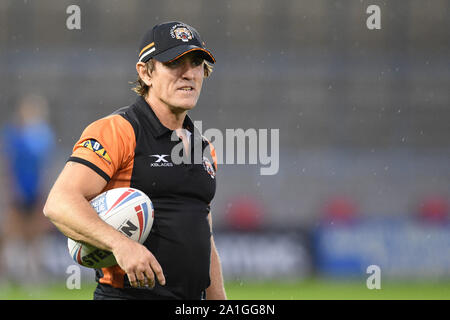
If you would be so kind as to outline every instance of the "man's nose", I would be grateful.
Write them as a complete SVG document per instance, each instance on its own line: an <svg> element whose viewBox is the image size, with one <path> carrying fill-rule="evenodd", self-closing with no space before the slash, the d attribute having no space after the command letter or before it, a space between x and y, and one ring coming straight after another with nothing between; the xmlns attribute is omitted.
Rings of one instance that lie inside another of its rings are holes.
<svg viewBox="0 0 450 320"><path fill-rule="evenodd" d="M183 78L189 79L193 79L194 75L194 68L190 62L191 61L184 61L183 65L182 66L182 74Z"/></svg>

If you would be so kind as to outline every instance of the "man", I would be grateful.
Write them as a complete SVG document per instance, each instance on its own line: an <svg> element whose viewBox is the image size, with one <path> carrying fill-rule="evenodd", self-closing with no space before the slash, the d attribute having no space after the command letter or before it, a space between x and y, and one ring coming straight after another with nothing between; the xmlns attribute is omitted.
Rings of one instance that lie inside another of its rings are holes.
<svg viewBox="0 0 450 320"><path fill-rule="evenodd" d="M81 241L112 252L119 265L96 271L97 287L94 293L94 299L203 299L206 295L206 299L226 299L220 262L212 234L210 203L215 193L215 172L217 165L212 152L212 160L216 164L212 173L210 160L205 157L202 163L194 162L175 164L171 156L173 148L182 142L184 156L193 158L195 148L208 149L209 142L200 135L187 114L196 104L200 94L204 77L208 75L215 60L194 28L181 22L167 22L154 27L146 33L139 48L139 55L136 67L138 78L135 90L140 95L135 103L89 125L84 131L74 148L73 153L49 194L44 213L65 235L77 241ZM87 202L100 193L110 189L125 186L136 188L146 193L152 201L155 209L154 223L150 234L143 245L131 240L102 221ZM173 141L174 132L182 140Z"/></svg>

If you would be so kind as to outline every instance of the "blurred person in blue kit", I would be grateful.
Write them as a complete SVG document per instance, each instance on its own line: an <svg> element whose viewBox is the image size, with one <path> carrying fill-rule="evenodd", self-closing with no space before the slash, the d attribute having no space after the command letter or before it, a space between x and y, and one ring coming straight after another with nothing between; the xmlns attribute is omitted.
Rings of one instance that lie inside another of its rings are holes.
<svg viewBox="0 0 450 320"><path fill-rule="evenodd" d="M46 168L49 167L50 156L54 145L54 133L47 121L48 111L48 103L45 97L33 94L29 94L22 97L19 102L13 118L3 128L1 134L2 146L1 150L3 169L6 210L2 213L1 244L0 251L1 257L0 268L8 277L21 282L39 281L41 273L39 254L41 236L50 231L53 227L42 215L45 194L44 185Z"/></svg>

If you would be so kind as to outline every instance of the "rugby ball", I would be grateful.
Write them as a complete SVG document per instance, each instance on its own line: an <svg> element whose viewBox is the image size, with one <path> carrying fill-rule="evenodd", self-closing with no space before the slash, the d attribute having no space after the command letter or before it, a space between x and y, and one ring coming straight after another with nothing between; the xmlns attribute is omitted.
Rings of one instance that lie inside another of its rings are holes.
<svg viewBox="0 0 450 320"><path fill-rule="evenodd" d="M107 191L99 195L90 201L90 204L98 214L101 219L130 238L142 244L146 239L152 227L154 218L154 210L152 202L144 192L133 188L115 188ZM68 246L69 252L74 261L83 266L96 269L113 266L117 264L114 256L111 252L99 249L85 243L81 243L68 238Z"/></svg>

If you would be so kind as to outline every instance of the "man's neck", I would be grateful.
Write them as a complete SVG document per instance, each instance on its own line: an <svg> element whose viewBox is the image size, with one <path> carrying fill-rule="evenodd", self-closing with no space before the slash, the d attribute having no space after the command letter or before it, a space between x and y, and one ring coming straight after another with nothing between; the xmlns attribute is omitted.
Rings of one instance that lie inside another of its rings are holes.
<svg viewBox="0 0 450 320"><path fill-rule="evenodd" d="M146 101L152 109L159 120L164 126L171 130L174 130L182 128L188 110L182 110L170 107L165 104L161 101L154 100L148 94L145 98Z"/></svg>

